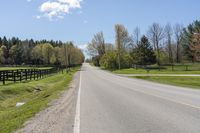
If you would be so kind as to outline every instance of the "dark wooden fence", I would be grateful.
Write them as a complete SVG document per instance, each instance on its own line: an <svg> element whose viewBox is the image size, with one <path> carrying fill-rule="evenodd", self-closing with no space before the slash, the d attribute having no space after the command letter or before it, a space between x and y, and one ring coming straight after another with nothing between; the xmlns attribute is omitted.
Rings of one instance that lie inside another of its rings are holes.
<svg viewBox="0 0 200 133"><path fill-rule="evenodd" d="M9 70L4 70L0 71L0 82L2 82L4 86L8 80L9 81L16 83L15 82L27 81L30 80L35 80L43 78L49 75L54 73L59 72L59 69L55 68L50 68L52 69L25 69Z"/></svg>

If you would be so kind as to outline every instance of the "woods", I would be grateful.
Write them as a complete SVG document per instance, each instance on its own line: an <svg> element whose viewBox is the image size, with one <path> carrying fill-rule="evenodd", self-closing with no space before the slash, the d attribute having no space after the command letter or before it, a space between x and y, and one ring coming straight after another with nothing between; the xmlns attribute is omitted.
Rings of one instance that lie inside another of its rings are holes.
<svg viewBox="0 0 200 133"><path fill-rule="evenodd" d="M81 64L84 60L84 55L82 51L71 42L64 43L60 41L54 41L53 40L49 41L45 40L37 41L32 40L34 39L22 41L17 38L13 37L12 39L8 39L5 37L2 38L0 38L0 65L48 65L67 66L71 66Z"/></svg>
<svg viewBox="0 0 200 133"><path fill-rule="evenodd" d="M114 27L115 33L115 44L106 43L103 36L103 32L97 33L94 37L92 41L88 44L87 51L92 58L91 59L94 65L103 67L107 69L120 69L133 67L135 65L154 65L154 64L158 66L163 65L171 65L183 63L194 63L200 61L200 21L196 20L191 24L185 27L180 24L170 25L172 24L168 23L164 26L158 23L154 23L148 27L147 33L142 35L141 34L139 27L137 27L133 30L133 34L129 34L128 30L124 26L120 24L116 24Z"/></svg>

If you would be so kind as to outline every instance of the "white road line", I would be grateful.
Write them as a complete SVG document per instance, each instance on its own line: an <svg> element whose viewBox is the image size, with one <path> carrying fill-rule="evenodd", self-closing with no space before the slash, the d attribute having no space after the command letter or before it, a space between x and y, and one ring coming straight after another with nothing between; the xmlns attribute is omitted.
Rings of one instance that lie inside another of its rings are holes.
<svg viewBox="0 0 200 133"><path fill-rule="evenodd" d="M74 128L73 132L76 133L80 133L80 102L81 88L81 71L80 73L80 78L79 85L78 96L76 106L76 111L74 124Z"/></svg>

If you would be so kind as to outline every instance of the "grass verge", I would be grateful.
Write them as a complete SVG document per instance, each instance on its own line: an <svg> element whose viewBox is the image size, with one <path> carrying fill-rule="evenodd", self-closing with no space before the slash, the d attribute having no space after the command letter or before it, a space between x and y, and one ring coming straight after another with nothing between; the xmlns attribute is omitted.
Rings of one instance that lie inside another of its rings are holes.
<svg viewBox="0 0 200 133"><path fill-rule="evenodd" d="M148 71L144 69L139 68L137 69L133 68L117 70L112 71L113 73L120 74L148 74L146 73L153 74L200 74L200 64L198 63L195 63L191 64L184 64L186 65L177 64L172 67L173 66L161 66L162 70L161 68L160 71L157 69L148 69L151 71ZM158 68L158 66L154 65L152 65L148 67L152 68Z"/></svg>
<svg viewBox="0 0 200 133"><path fill-rule="evenodd" d="M183 77L185 76L181 77L183 76L179 77L175 77L169 76L165 77L161 76L163 77L158 76L160 77L152 76L153 77L149 76L136 76L138 77L133 77L136 78L146 80L155 82L160 83L173 85L177 86L186 87L198 89L200 89L200 77Z"/></svg>
<svg viewBox="0 0 200 133"><path fill-rule="evenodd" d="M73 68L70 74L65 74L67 73L61 74L56 74L46 78L37 81L33 81L21 83L5 85L6 86L0 86L0 133L9 133L14 131L19 128L21 128L24 122L35 115L38 112L42 110L47 107L49 102L58 97L62 90L63 90L67 89L69 84L72 79L73 74L80 68L76 67L78 68ZM25 102L25 104L24 105L20 107L16 107L16 102Z"/></svg>
<svg viewBox="0 0 200 133"><path fill-rule="evenodd" d="M128 69L117 70L111 71L116 74L200 74L200 71L194 71L190 70L186 71L182 70L175 70L173 71L168 69L160 70L161 71L156 70L152 70L148 72L146 70L142 69L137 69L137 70L133 68Z"/></svg>

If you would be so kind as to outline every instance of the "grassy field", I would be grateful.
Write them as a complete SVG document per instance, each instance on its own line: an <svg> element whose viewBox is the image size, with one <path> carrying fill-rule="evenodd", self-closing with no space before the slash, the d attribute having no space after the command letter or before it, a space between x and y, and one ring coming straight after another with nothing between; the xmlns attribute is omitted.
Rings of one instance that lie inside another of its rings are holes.
<svg viewBox="0 0 200 133"><path fill-rule="evenodd" d="M56 74L46 78L37 81L33 81L21 83L5 85L5 86L0 85L0 133L9 133L21 127L25 121L33 116L38 112L48 106L48 103L54 99L58 97L62 90L63 90L67 89L73 75L79 68L73 68L70 74L65 74L67 73L61 74ZM20 107L16 107L16 102L25 102L25 104L24 105Z"/></svg>
<svg viewBox="0 0 200 133"><path fill-rule="evenodd" d="M0 70L10 70L23 69L49 69L53 67L0 67Z"/></svg>
<svg viewBox="0 0 200 133"><path fill-rule="evenodd" d="M188 64L186 65L175 65L172 70L172 66L162 66L160 70L160 71L157 69L153 69L148 72L147 70L143 69L136 69L134 68L124 69L111 71L114 73L119 74L148 74L146 73L153 74L200 74L200 64ZM158 66L151 66L153 68Z"/></svg>
<svg viewBox="0 0 200 133"><path fill-rule="evenodd" d="M186 87L198 89L200 89L200 77L183 77L185 76L181 77L157 77L153 76L155 77L147 76L136 76L138 77L133 77L136 78L142 79L146 80L160 83L173 85L177 86Z"/></svg>
<svg viewBox="0 0 200 133"><path fill-rule="evenodd" d="M148 72L147 70L143 69L134 69L136 68L125 69L112 71L113 73L120 74L200 74L200 64L198 63L194 63L196 64L187 64L183 65L178 64L173 67L173 69L172 70L172 66L162 66L160 70L160 71L157 69L153 69ZM197 88L200 89L200 77L193 77L183 76L179 77L167 76L138 76L134 78L137 78L142 79L155 82L167 84L178 86L193 88ZM149 66L152 68L156 67L158 66Z"/></svg>

